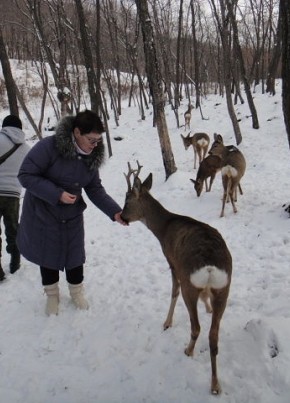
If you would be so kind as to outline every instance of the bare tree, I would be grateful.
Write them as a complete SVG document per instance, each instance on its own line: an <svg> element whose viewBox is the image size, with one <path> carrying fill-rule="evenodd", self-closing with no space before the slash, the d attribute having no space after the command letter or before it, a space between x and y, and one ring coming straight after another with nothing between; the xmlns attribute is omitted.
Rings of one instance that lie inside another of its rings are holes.
<svg viewBox="0 0 290 403"><path fill-rule="evenodd" d="M174 159L171 147L170 139L167 126L164 109L164 104L162 82L156 52L155 41L151 19L148 9L148 5L147 0L136 0L136 4L142 30L147 74L151 94L153 101L154 117L157 127L161 148L166 179L177 170Z"/></svg>
<svg viewBox="0 0 290 403"><path fill-rule="evenodd" d="M41 134L36 125L31 115L17 86L15 82L11 71L10 64L6 51L5 44L3 39L1 27L0 28L0 59L3 71L7 92L8 99L9 103L10 113L19 116L19 112L17 100L18 100L29 121L34 129L37 136L41 139Z"/></svg>
<svg viewBox="0 0 290 403"><path fill-rule="evenodd" d="M181 55L180 57L181 51L181 37L182 33L183 17L183 0L180 0L179 7L178 27L177 46L176 50L175 75L175 92L174 90L175 96L174 94L175 102L175 107L176 111L177 111L180 105L181 94L180 93L180 71Z"/></svg>
<svg viewBox="0 0 290 403"><path fill-rule="evenodd" d="M224 0L219 0L220 8L220 16L219 14L214 0L210 0L216 21L222 44L223 58L224 78L224 82L226 94L227 105L229 113L232 123L236 139L237 145L241 143L242 137L240 129L237 118L235 112L232 98L231 93L231 69L230 32L229 19L226 12L226 8Z"/></svg>
<svg viewBox="0 0 290 403"><path fill-rule="evenodd" d="M280 0L280 5L282 20L282 97L284 118L288 139L289 147L290 145L290 4L289 0Z"/></svg>
<svg viewBox="0 0 290 403"><path fill-rule="evenodd" d="M10 113L14 115L19 116L19 112L18 108L16 88L12 73L11 71L9 59L6 51L5 44L3 38L2 29L0 25L0 59L6 86L9 105L10 111Z"/></svg>
<svg viewBox="0 0 290 403"><path fill-rule="evenodd" d="M276 32L274 34L274 47L268 69L266 89L266 92L271 93L269 94L275 95L276 91L275 90L275 79L277 75L277 71L281 55L282 30L282 22L281 7L279 7L278 21L277 26ZM272 27L274 23L272 15L271 22L271 30L273 29Z"/></svg>
<svg viewBox="0 0 290 403"><path fill-rule="evenodd" d="M197 3L192 0L190 1L190 5L192 20L192 33L193 43L194 65L194 77L196 93L196 100L195 107L198 108L200 107L200 68L198 46L196 30L196 13Z"/></svg>
<svg viewBox="0 0 290 403"><path fill-rule="evenodd" d="M91 109L98 112L100 107L100 102L98 102L97 90L96 85L96 78L95 74L93 58L92 53L90 46L89 34L87 28L87 24L84 11L83 5L81 0L75 0L75 4L79 21L79 26L81 39L82 51L84 58L87 75L89 93L90 97L91 105Z"/></svg>
<svg viewBox="0 0 290 403"><path fill-rule="evenodd" d="M252 127L255 129L259 129L259 124L258 117L251 92L250 85L247 76L242 50L239 40L238 28L237 23L234 12L233 7L232 1L226 0L226 3L230 20L232 25L233 31L233 37L240 67L241 71L242 81L243 81L249 107L251 112L252 118ZM237 3L237 0L234 1Z"/></svg>

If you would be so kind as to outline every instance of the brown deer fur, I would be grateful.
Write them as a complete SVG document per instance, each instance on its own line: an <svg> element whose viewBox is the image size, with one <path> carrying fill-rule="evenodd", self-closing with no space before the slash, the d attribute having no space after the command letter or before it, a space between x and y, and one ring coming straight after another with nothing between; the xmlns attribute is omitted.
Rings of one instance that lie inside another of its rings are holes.
<svg viewBox="0 0 290 403"><path fill-rule="evenodd" d="M214 180L217 172L221 170L222 164L222 160L219 156L213 155L209 155L204 159L202 160L198 169L196 177L196 180L190 179L194 184L194 187L196 191L198 197L199 197L203 189L203 188L204 182L206 187L206 192L210 192ZM210 183L208 188L208 185L207 180L210 176Z"/></svg>
<svg viewBox="0 0 290 403"><path fill-rule="evenodd" d="M205 158L210 143L210 139L208 135L208 134L200 132L194 134L194 135L190 137L190 132L185 138L181 133L181 138L182 138L185 149L186 150L192 145L194 152L194 169L196 169L196 162L197 156L198 154L199 163L200 165L201 161Z"/></svg>
<svg viewBox="0 0 290 403"><path fill-rule="evenodd" d="M159 240L163 252L170 266L172 277L172 288L171 301L167 317L163 326L165 330L172 326L174 309L181 289L183 298L189 313L191 326L191 339L184 353L189 356L193 355L195 345L200 332L200 326L197 307L199 298L207 302L207 310L212 312L212 320L209 335L209 341L212 373L211 390L212 394L219 394L221 390L218 379L216 358L218 353L218 340L220 321L223 315L226 305L230 287L232 268L232 260L231 255L224 240L218 231L212 227L189 217L172 213L164 208L149 192L152 185L152 174L148 175L147 179L142 183L138 176L142 167L138 164L138 170L133 171L128 162L129 172L126 176L128 189L121 217L129 223L139 220L145 224ZM130 184L130 177L133 173L134 177L133 185ZM207 301L209 295L210 296L211 307Z"/></svg>
<svg viewBox="0 0 290 403"><path fill-rule="evenodd" d="M234 146L225 146L223 143L223 139L221 135L214 133L214 141L210 150L208 154L219 156L222 160L222 166L221 170L223 187L224 190L222 202L222 208L221 212L220 217L224 217L224 210L226 201L230 199L233 209L234 213L237 213L237 209L235 203L237 200L237 188L239 188L241 194L243 194L240 184L240 181L244 174L246 169L246 161L241 151Z"/></svg>
<svg viewBox="0 0 290 403"><path fill-rule="evenodd" d="M184 128L185 132L187 129L190 130L191 114L192 109L194 109L193 105L189 104L188 108L186 112L184 114L185 126L184 124L185 130Z"/></svg>

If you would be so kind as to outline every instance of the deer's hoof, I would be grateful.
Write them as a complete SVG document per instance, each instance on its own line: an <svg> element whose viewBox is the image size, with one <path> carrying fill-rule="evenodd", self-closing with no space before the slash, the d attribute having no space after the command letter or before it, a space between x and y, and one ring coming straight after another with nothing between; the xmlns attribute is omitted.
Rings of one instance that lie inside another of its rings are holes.
<svg viewBox="0 0 290 403"><path fill-rule="evenodd" d="M163 325L163 329L164 331L170 328L171 326L172 328L172 322L165 322Z"/></svg>
<svg viewBox="0 0 290 403"><path fill-rule="evenodd" d="M213 384L212 383L211 390L212 395L220 395L221 393L221 388L218 382L217 382Z"/></svg>
<svg viewBox="0 0 290 403"><path fill-rule="evenodd" d="M188 346L184 351L185 355L189 356L187 357L192 357L193 355L193 350L188 348Z"/></svg>

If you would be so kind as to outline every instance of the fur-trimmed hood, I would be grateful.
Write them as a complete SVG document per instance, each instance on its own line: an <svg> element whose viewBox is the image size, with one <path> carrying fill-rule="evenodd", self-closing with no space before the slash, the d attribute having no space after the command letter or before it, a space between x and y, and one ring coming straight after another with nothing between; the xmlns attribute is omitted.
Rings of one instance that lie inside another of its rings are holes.
<svg viewBox="0 0 290 403"><path fill-rule="evenodd" d="M61 119L56 129L55 135L56 143L56 147L60 153L65 158L72 159L77 158L78 154L72 140L72 132L74 116L67 116ZM105 148L103 142L101 142L93 149L92 153L86 156L82 156L85 162L91 170L97 169L103 164L105 157Z"/></svg>

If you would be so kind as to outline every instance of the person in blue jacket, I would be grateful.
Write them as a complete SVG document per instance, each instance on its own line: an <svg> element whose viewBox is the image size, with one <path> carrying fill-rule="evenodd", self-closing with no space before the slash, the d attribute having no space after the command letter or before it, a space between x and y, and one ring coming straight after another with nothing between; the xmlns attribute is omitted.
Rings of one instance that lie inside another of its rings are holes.
<svg viewBox="0 0 290 403"><path fill-rule="evenodd" d="M101 182L99 174L99 168L104 160L104 147L102 136L104 129L103 123L95 112L86 109L75 116L67 116L60 120L54 135L44 138L35 144L25 158L19 170L18 178L22 186L26 189L23 204L17 239L18 247L22 255L28 260L40 266L42 282L47 297L46 310L47 315L58 314L59 302L59 271L65 271L66 278L72 300L76 307L80 309L88 309L88 303L84 295L83 283L84 275L83 265L85 261L84 230L83 213L87 206L82 196L83 188L91 202L111 219L123 225L128 225L121 218L121 207L107 193Z"/></svg>

